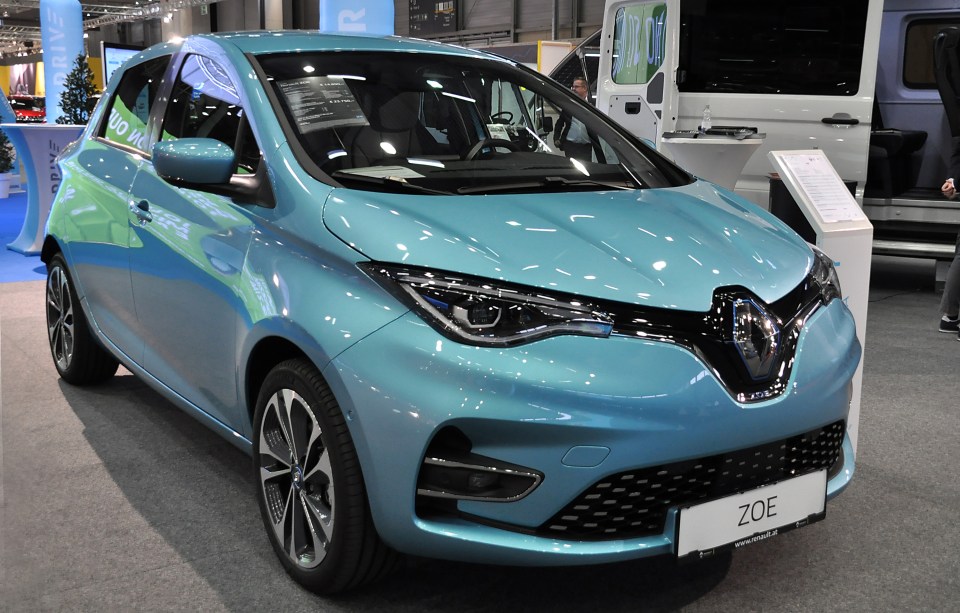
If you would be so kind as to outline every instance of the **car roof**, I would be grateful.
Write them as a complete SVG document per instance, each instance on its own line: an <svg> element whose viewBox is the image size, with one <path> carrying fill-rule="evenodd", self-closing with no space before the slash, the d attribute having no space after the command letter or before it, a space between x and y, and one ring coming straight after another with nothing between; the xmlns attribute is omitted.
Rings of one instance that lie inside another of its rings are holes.
<svg viewBox="0 0 960 613"><path fill-rule="evenodd" d="M255 54L277 52L306 51L361 51L437 53L481 57L492 57L476 50L424 40L392 36L357 34L325 33L318 31L290 30L292 31L248 31L225 33L195 35L190 38L201 38L224 42L228 41L238 47L242 52Z"/></svg>

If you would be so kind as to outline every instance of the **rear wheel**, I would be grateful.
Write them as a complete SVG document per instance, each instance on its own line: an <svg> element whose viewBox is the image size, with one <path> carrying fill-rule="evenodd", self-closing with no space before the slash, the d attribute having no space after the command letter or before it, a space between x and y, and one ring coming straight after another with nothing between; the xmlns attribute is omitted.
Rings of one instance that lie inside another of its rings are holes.
<svg viewBox="0 0 960 613"><path fill-rule="evenodd" d="M69 273L62 255L58 254L53 257L48 265L46 292L46 317L50 349L58 372L61 378L74 385L86 385L102 382L115 374L119 365L117 360L100 345L91 331L81 307Z"/></svg>
<svg viewBox="0 0 960 613"><path fill-rule="evenodd" d="M300 583L314 592L328 594L345 590L375 580L396 566L398 555L381 541L372 522L358 459L343 416L331 391L313 366L303 360L290 360L277 365L265 379L257 403L254 438L254 466L259 506L271 544L289 574Z"/></svg>

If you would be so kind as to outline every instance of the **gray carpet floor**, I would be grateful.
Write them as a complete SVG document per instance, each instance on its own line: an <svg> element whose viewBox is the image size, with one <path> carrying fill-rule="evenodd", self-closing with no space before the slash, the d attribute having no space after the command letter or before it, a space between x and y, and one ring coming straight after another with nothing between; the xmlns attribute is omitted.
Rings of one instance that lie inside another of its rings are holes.
<svg viewBox="0 0 960 613"><path fill-rule="evenodd" d="M319 598L295 586L276 561L260 523L247 457L157 396L125 371L105 385L81 390L62 383L56 376L45 341L42 282L0 284L0 610L7 611L471 611L960 611L960 359L960 341L936 331L938 297L933 293L933 262L874 257L856 476L848 490L828 505L827 520L702 564L678 567L666 559L577 568L509 568L413 559L386 581L337 598Z"/></svg>

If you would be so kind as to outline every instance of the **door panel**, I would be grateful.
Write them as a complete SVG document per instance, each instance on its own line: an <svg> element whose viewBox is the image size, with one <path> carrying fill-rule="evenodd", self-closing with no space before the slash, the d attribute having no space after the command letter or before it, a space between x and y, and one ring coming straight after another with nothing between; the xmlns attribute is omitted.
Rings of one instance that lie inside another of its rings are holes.
<svg viewBox="0 0 960 613"><path fill-rule="evenodd" d="M137 175L132 189L133 205L128 213L131 227L130 267L137 312L145 343L143 363L146 370L171 389L233 429L244 432L245 419L237 413L237 343L239 316L243 303L240 290L245 258L252 234L252 225L242 210L227 198L203 192L174 187L157 176L151 163L146 162Z"/></svg>
<svg viewBox="0 0 960 613"><path fill-rule="evenodd" d="M249 418L239 411L237 350L239 330L246 304L255 304L262 290L247 280L243 267L254 227L245 209L227 197L200 190L176 187L158 176L152 162L145 161L134 180L129 217L131 228L130 265L133 291L140 325L145 338L144 367L162 383L235 431L249 434ZM163 141L189 137L218 139L237 153L236 175L255 174L260 163L260 150L245 117L236 86L220 64L203 56L191 54L183 59L178 77L173 81L160 132Z"/></svg>
<svg viewBox="0 0 960 613"><path fill-rule="evenodd" d="M663 132L674 130L676 119L676 106L678 94L675 77L677 62L677 36L679 25L679 3L675 0L608 2L605 13L598 79L597 107L641 138L657 142Z"/></svg>
<svg viewBox="0 0 960 613"><path fill-rule="evenodd" d="M136 332L137 322L127 261L129 230L127 219L127 195L137 171L139 157L91 139L80 153L63 162L64 184L71 186L57 194L60 201L72 200L71 213L65 220L69 254L74 271L75 280L94 323L112 343L133 360L139 360L142 344ZM70 175L82 175L85 181L69 180Z"/></svg>
<svg viewBox="0 0 960 613"><path fill-rule="evenodd" d="M746 94L720 94L682 93L679 110L678 129L695 129L700 122L704 105L710 103L714 125L750 126L765 134L764 142L754 153L745 166L736 185L736 192L763 206L767 205L769 186L769 175L773 170L767 158L767 151L808 148L824 150L832 165L836 168L842 179L858 181L860 195L865 182L872 107L872 96L865 100L851 98ZM843 113L856 120L856 124L827 124L822 121L838 113Z"/></svg>

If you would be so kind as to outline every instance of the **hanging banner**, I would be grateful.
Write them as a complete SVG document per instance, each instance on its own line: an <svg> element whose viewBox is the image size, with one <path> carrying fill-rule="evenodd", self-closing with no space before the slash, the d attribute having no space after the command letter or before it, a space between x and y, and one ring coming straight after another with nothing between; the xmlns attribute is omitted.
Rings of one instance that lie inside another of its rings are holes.
<svg viewBox="0 0 960 613"><path fill-rule="evenodd" d="M324 32L357 33L388 35L394 35L394 4L392 0L320 0L320 17L319 29Z"/></svg>
<svg viewBox="0 0 960 613"><path fill-rule="evenodd" d="M47 102L46 107L46 123L56 123L56 119L62 114L59 104L67 75L72 70L76 57L84 52L82 12L79 0L40 0L41 39L43 51L45 93Z"/></svg>

